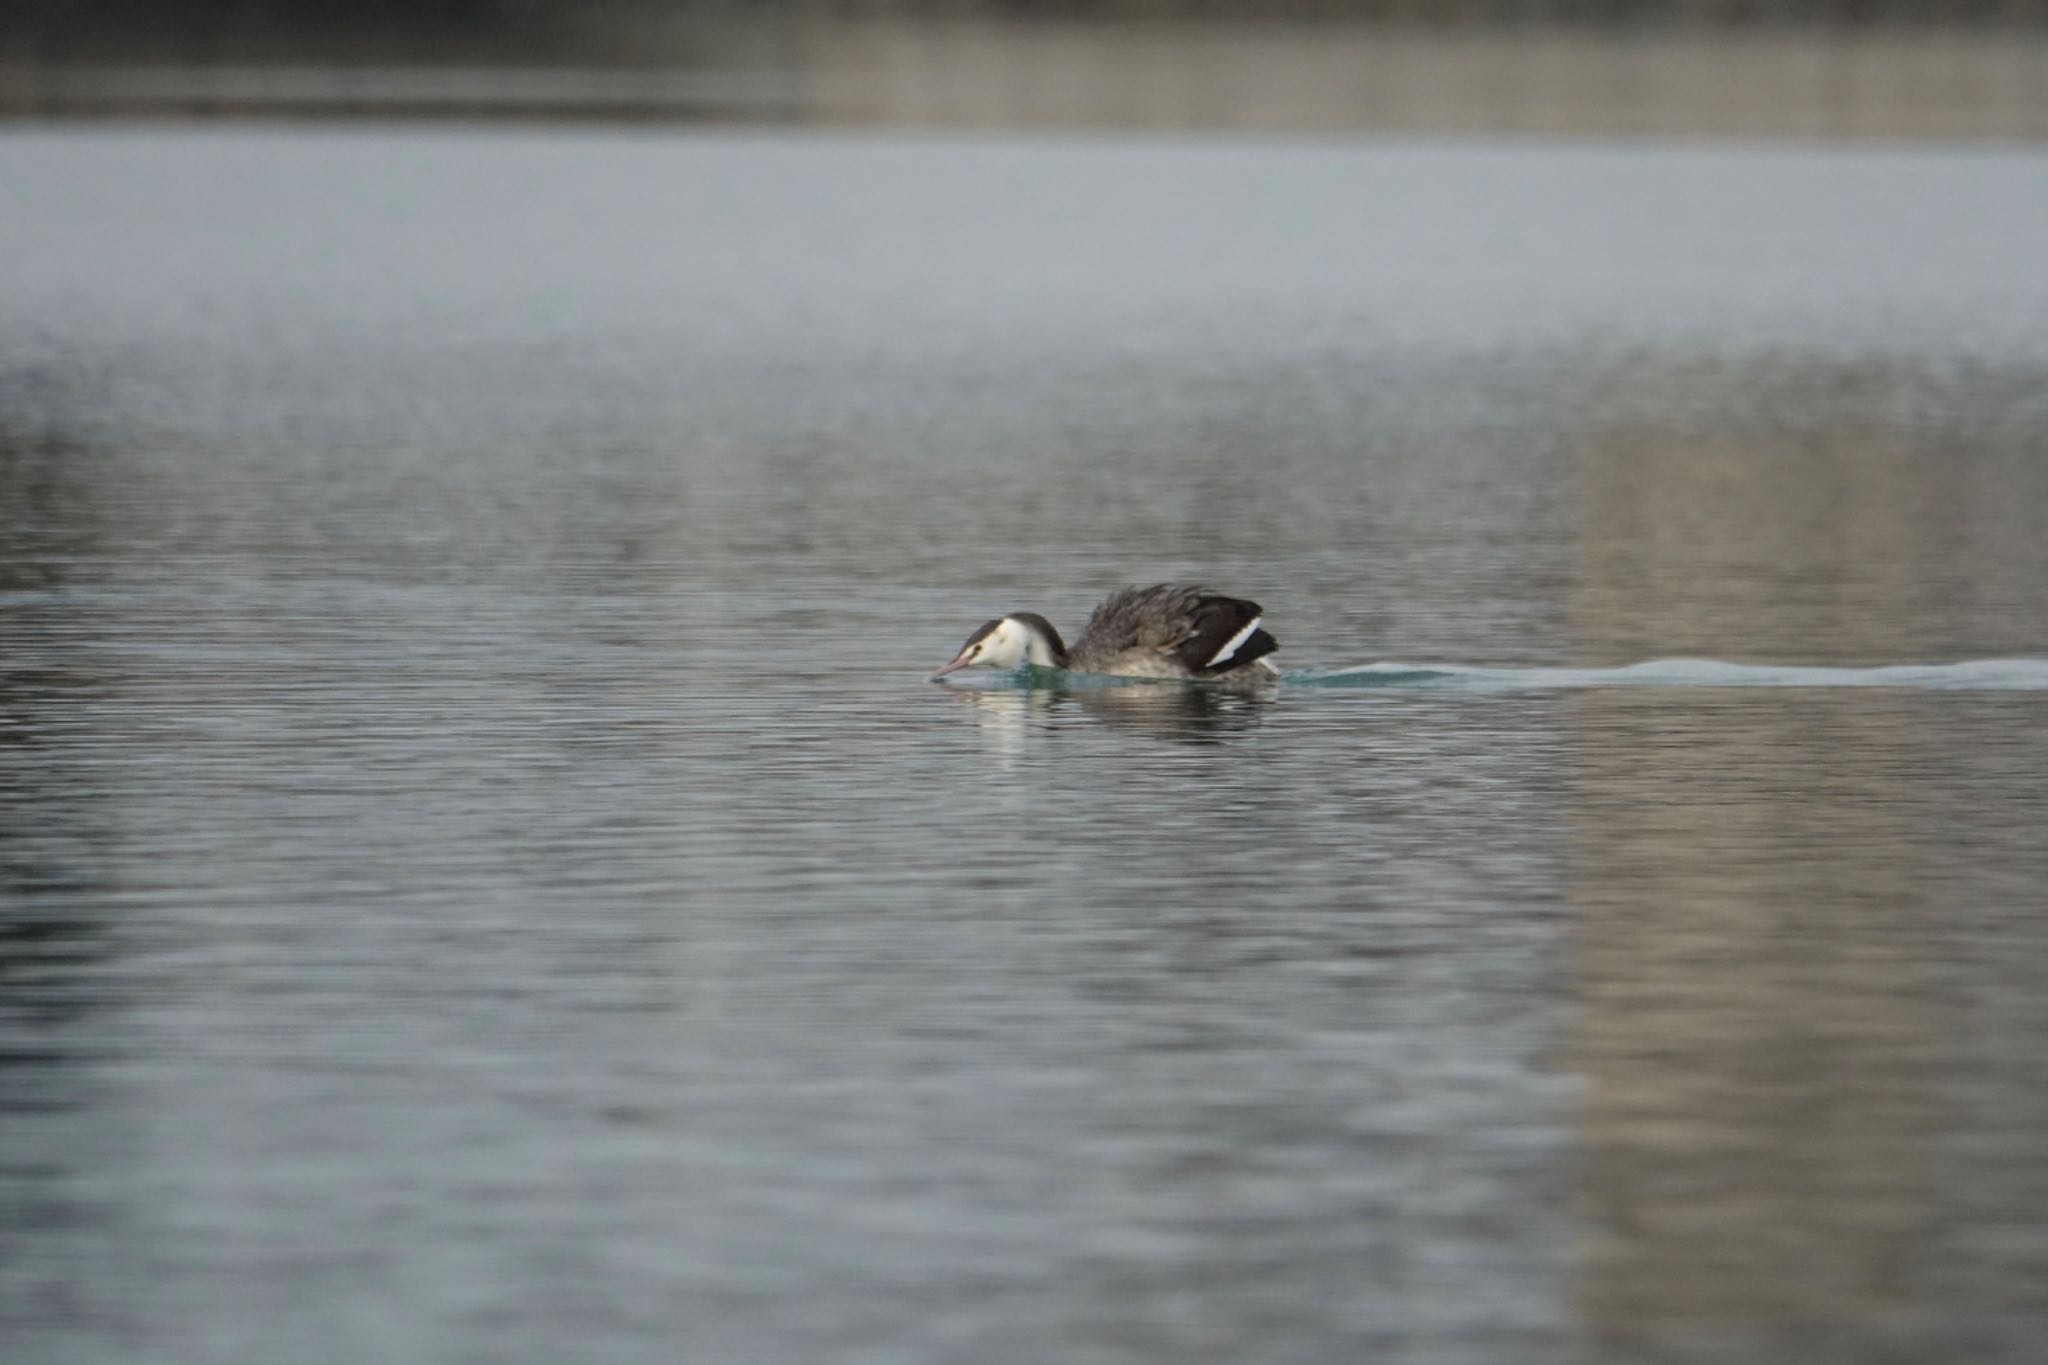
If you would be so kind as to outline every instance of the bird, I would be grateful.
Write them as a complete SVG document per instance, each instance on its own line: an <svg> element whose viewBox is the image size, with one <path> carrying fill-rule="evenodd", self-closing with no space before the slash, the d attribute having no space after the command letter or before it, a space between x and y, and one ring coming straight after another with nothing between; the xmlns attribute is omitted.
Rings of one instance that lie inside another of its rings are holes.
<svg viewBox="0 0 2048 1365"><path fill-rule="evenodd" d="M1071 651L1044 615L1018 611L987 621L970 635L953 659L931 675L934 680L966 668L1055 670L1148 679L1242 684L1268 682L1279 675L1266 656L1278 649L1278 641L1262 627L1262 608L1255 602L1218 593L1202 586L1165 583L1115 592L1094 609Z"/></svg>

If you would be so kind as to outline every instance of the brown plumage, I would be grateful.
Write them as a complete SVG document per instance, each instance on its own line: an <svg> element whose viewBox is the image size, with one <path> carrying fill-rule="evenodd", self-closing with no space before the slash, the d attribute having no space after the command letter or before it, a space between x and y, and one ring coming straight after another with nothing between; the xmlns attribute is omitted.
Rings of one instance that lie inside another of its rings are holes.
<svg viewBox="0 0 2048 1365"><path fill-rule="evenodd" d="M1026 666L1121 676L1199 681L1264 681L1277 675L1265 658L1278 648L1276 639L1262 628L1259 604L1192 585L1160 584L1115 592L1093 611L1071 651L1049 621L1034 613L1015 613L990 621L976 631L936 677L967 667L1017 668Z"/></svg>

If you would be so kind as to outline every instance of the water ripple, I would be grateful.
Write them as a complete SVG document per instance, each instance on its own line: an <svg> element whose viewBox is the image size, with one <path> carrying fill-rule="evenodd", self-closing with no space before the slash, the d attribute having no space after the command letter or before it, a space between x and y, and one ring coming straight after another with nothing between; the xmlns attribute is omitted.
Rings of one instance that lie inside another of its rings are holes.
<svg viewBox="0 0 2048 1365"><path fill-rule="evenodd" d="M1308 670L1284 673L1284 681L1296 687L1423 689L1476 692L1641 687L1769 688L1817 689L1878 687L1911 690L2020 691L2048 690L2048 658L1981 659L1944 664L1903 664L1856 667L1742 664L1703 659L1671 658L1611 668L1530 667L1515 668L1385 662L1331 670Z"/></svg>

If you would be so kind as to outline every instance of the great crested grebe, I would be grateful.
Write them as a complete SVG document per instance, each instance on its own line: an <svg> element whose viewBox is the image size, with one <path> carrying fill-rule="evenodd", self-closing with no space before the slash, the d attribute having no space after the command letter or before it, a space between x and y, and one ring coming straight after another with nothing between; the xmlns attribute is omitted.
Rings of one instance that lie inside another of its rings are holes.
<svg viewBox="0 0 2048 1365"><path fill-rule="evenodd" d="M1046 617L1024 611L987 621L970 636L953 659L932 675L935 679L969 667L1012 670L1022 667L1162 680L1250 682L1271 681L1278 672L1265 658L1279 647L1276 638L1261 628L1262 610L1258 604L1191 585L1161 584L1115 592L1093 611L1071 651Z"/></svg>

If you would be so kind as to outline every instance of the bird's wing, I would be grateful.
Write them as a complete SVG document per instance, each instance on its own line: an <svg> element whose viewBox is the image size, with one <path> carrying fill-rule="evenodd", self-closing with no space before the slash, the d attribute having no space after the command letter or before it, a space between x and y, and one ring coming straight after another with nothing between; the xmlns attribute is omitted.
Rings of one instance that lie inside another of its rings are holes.
<svg viewBox="0 0 2048 1365"><path fill-rule="evenodd" d="M1181 637L1168 647L1191 674L1222 672L1251 662L1278 647L1276 640L1261 629L1262 609L1256 602L1204 592L1185 605Z"/></svg>
<svg viewBox="0 0 2048 1365"><path fill-rule="evenodd" d="M1248 664L1277 648L1277 642L1260 628L1261 609L1256 602L1221 595L1198 586L1163 584L1115 593L1091 614L1076 653L1095 661L1136 652L1172 661L1189 674L1215 674Z"/></svg>

